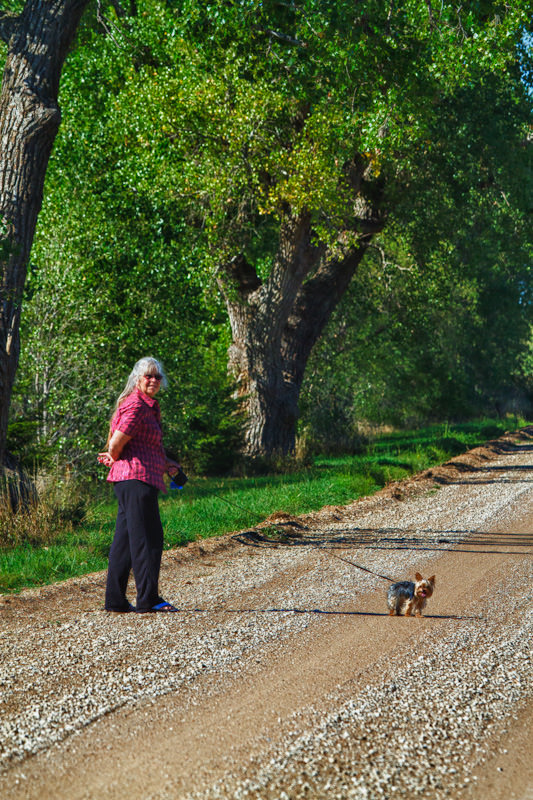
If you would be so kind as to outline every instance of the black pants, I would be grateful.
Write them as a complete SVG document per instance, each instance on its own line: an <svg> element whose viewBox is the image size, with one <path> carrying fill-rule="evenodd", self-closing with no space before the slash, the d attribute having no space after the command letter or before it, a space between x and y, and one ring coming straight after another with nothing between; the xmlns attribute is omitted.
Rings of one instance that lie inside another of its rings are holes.
<svg viewBox="0 0 533 800"><path fill-rule="evenodd" d="M133 569L137 592L136 608L140 611L147 611L161 601L158 591L158 585L161 559L163 548L163 533L158 504L158 489L139 480L127 480L113 484L119 504L114 537L110 550L105 601L105 609L111 611L127 611L129 606L126 596L126 591L130 570Z"/></svg>

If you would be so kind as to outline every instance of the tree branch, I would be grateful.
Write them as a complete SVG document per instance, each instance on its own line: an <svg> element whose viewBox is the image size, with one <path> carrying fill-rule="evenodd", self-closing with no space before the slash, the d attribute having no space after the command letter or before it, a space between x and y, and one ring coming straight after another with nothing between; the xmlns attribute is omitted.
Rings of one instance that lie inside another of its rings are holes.
<svg viewBox="0 0 533 800"><path fill-rule="evenodd" d="M237 291L240 296L245 298L260 287L262 283L254 267L250 265L243 254L238 254L229 262L220 268L219 273L219 284L226 296L227 290L232 291Z"/></svg>
<svg viewBox="0 0 533 800"><path fill-rule="evenodd" d="M333 310L346 290L367 248L367 242L363 242L358 246L353 247L345 256L338 259L324 259L316 274L302 286L286 324L283 334L282 352L286 374L291 374L296 382L301 381L303 377L303 371L312 348L319 338Z"/></svg>
<svg viewBox="0 0 533 800"><path fill-rule="evenodd" d="M302 40L296 39L287 34L268 28L262 28L258 26L257 29L259 33L267 34L271 37L283 42L301 47L307 47L307 43Z"/></svg>

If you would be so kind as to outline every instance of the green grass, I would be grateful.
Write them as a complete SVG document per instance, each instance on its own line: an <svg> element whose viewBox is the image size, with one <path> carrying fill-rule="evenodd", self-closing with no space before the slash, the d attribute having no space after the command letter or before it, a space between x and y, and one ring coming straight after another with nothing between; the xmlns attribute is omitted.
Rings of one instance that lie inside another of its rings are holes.
<svg viewBox="0 0 533 800"><path fill-rule="evenodd" d="M527 424L524 420L500 422L483 420L459 425L434 425L418 430L397 432L376 437L361 455L317 458L311 467L283 474L244 478L191 478L183 490L173 491L161 498L160 507L165 533L165 547L169 549L196 540L253 527L277 510L296 515L316 510L326 505L343 505L362 496L370 495L391 481L398 480L445 461L454 456L501 434L507 429ZM83 524L67 535L61 536L43 546L26 544L0 550L0 593L14 592L24 588L58 581L106 568L107 556L113 533L116 504L109 486L108 501L92 504Z"/></svg>

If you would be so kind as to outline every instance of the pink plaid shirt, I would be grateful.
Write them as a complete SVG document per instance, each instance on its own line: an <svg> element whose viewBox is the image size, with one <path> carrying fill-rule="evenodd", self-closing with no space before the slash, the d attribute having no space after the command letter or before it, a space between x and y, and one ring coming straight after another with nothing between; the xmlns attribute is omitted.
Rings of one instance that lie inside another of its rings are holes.
<svg viewBox="0 0 533 800"><path fill-rule="evenodd" d="M158 401L135 389L122 403L113 417L111 424L111 432L118 430L132 438L124 447L119 457L111 467L107 480L111 482L118 482L128 480L139 480L166 492L166 488L163 479L167 461L162 444L161 416Z"/></svg>

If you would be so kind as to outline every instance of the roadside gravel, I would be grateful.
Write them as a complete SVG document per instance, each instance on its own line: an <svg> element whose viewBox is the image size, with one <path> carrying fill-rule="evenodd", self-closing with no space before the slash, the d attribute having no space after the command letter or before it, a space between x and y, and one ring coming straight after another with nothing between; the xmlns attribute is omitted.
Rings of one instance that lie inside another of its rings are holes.
<svg viewBox="0 0 533 800"><path fill-rule="evenodd" d="M533 519L533 431L525 431L520 438L507 437L493 447L479 449L441 468L344 508L332 508L295 520L283 514L269 521L279 532L273 538L260 528L165 555L161 579L165 596L181 609L174 615L109 615L102 611L102 574L0 600L0 794L7 797L106 798L131 796L100 774L98 788L52 789L55 759L65 774L69 771L68 748L75 753L93 727L131 712L155 713L167 698L182 698L185 723L188 709L219 695L307 634L320 643L321 626L338 614L376 614L376 625L419 623L418 632L398 640L398 648L382 652L379 638L375 642L374 676L362 685L354 679L333 684L319 702L288 709L277 735L266 735L250 710L250 745L248 757L206 777L185 769L149 785L142 798L206 800L225 798L263 800L329 797L356 800L430 794L437 798L465 796L475 782L472 770L479 768L519 714L532 703L532 641L533 625L531 533L510 528L517 519ZM403 580L463 551L465 565L476 565L475 552L490 552L508 554L504 570L472 576L472 598L469 594L470 566L460 578L457 598L438 581L424 621L387 618L384 598L382 611L366 612L368 598L388 587L382 576ZM138 736L133 725L123 736Z"/></svg>

